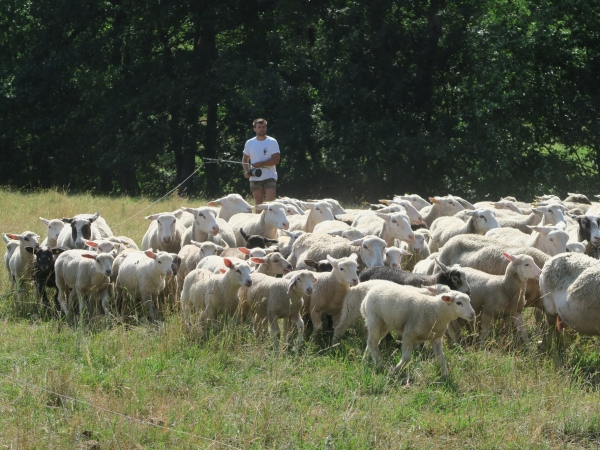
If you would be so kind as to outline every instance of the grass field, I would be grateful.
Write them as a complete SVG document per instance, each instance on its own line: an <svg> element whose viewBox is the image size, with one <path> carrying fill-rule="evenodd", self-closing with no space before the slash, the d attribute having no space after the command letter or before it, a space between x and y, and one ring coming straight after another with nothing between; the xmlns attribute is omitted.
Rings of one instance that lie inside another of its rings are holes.
<svg viewBox="0 0 600 450"><path fill-rule="evenodd" d="M600 446L599 347L596 340L570 335L563 354L528 354L501 340L490 343L484 352L471 347L444 347L452 375L447 380L441 378L439 365L429 345L415 353L407 374L397 377L387 369L376 371L370 360L363 361L364 340L360 329L355 331L336 349L326 351L309 342L299 354L272 355L270 337L256 338L247 323L238 327L228 324L222 332L201 342L187 336L177 315L168 316L163 325L114 326L100 321L74 328L61 321L40 319L33 295L23 312L14 314L6 272L2 269L0 277L0 448L78 448L82 449L185 448L359 449L368 448L576 448ZM140 242L147 225L143 215L175 209L182 205L198 206L202 201L170 198L127 220L152 202L144 199L117 199L66 195L53 191L25 195L6 190L0 192L0 232L17 232L32 230L45 237L44 227L37 217L54 218L98 210L117 234L125 234ZM384 346L383 356L390 364L399 362L399 351L393 343ZM533 314L527 312L527 324L533 332Z"/></svg>

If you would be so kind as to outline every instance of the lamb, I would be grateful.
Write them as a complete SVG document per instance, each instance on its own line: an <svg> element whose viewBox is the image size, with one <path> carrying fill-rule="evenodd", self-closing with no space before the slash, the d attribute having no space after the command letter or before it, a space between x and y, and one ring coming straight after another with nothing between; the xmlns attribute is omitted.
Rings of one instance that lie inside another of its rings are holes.
<svg viewBox="0 0 600 450"><path fill-rule="evenodd" d="M40 246L35 248L29 247L25 248L29 252L33 252L34 256L34 264L33 275L34 283L38 300L41 299L46 307L50 307L49 300L46 291L46 287L56 289L56 293L54 297L54 303L56 312L60 312L61 308L58 298L58 291L55 279L55 271L54 267L55 261L55 257L67 249L56 247L52 248L45 246Z"/></svg>
<svg viewBox="0 0 600 450"><path fill-rule="evenodd" d="M356 286L359 282L357 274L357 262L358 257L355 253L349 257L336 259L327 254L327 259L333 267L332 272L325 272L313 274L318 281L313 291L310 301L310 306L306 301L304 312L308 309L313 325L313 337L322 331L322 322L321 318L322 314L327 314L333 316L334 327L336 326L341 314L344 298L348 290L352 286ZM291 278L295 273L285 276Z"/></svg>
<svg viewBox="0 0 600 450"><path fill-rule="evenodd" d="M277 275L283 275L292 271L293 267L279 252L272 252L263 257L253 257L250 259L253 263L260 264L256 272L269 276L274 277Z"/></svg>
<svg viewBox="0 0 600 450"><path fill-rule="evenodd" d="M295 273L290 279L279 279L256 273L252 275L252 287L242 286L239 290L240 302L247 304L247 308L254 313L254 330L258 333L261 322L267 319L269 323L275 352L279 351L280 330L277 319L283 319L284 336L288 337L291 324L295 324L298 333L297 344L298 348L302 343L304 322L301 316L301 312L303 305L303 296L310 297L313 293L313 285L318 281L310 271L304 270Z"/></svg>
<svg viewBox="0 0 600 450"><path fill-rule="evenodd" d="M48 220L39 216L40 221L48 228L48 235L44 240L41 245L49 247L56 247L57 245L58 238L66 223L60 219L56 219Z"/></svg>
<svg viewBox="0 0 600 450"><path fill-rule="evenodd" d="M289 231L295 231L299 230L307 232L312 232L317 224L328 221L334 221L335 219L330 204L324 201L320 201L315 203L304 202L303 205L309 211L307 215L295 216L289 218Z"/></svg>
<svg viewBox="0 0 600 450"><path fill-rule="evenodd" d="M588 244L587 240L582 241L584 242L572 242L567 244L566 246L567 250L566 251L568 252L585 253Z"/></svg>
<svg viewBox="0 0 600 450"><path fill-rule="evenodd" d="M391 246L395 245L394 239L398 239L409 243L414 240L414 233L411 228L408 216L404 213L399 212L394 214L371 213L357 217L352 226L364 230L367 235L374 235L384 240L387 246Z"/></svg>
<svg viewBox="0 0 600 450"><path fill-rule="evenodd" d="M191 316L200 313L199 322L212 320L215 327L218 314L234 315L239 305L238 290L241 286L252 287L252 280L250 276L251 268L246 262L235 258L225 258L224 263L227 268L224 274L216 274L204 269L196 269L189 273L185 279L181 299L184 322L189 329L191 325Z"/></svg>
<svg viewBox="0 0 600 450"><path fill-rule="evenodd" d="M569 253L552 257L544 267L540 279L540 286L543 297L543 305L551 330L561 332L566 326L574 328L577 332L588 335L600 335L600 318L598 300L598 292L600 292L600 261L578 253Z"/></svg>
<svg viewBox="0 0 600 450"><path fill-rule="evenodd" d="M403 249L394 246L384 249L384 265L392 268L399 269L401 266L403 256L411 256L411 253Z"/></svg>
<svg viewBox="0 0 600 450"><path fill-rule="evenodd" d="M419 262L428 258L431 253L428 242L429 238L429 230L420 229L415 231L415 238L413 242L408 244L404 243L402 244L402 248L406 250L410 253L410 257L403 261L403 269L411 272Z"/></svg>
<svg viewBox="0 0 600 450"><path fill-rule="evenodd" d="M176 310L179 299L179 294L183 284L178 280L181 278L180 271L182 260L177 254L169 253L172 258L171 270L171 274L167 274L165 278L165 287L158 297L158 305L159 309L169 310L171 311Z"/></svg>
<svg viewBox="0 0 600 450"><path fill-rule="evenodd" d="M532 213L526 216L514 215L506 216L504 217L498 215L497 220L500 227L505 228L509 227L517 229L522 232L527 234L531 234L532 230L528 227L531 226L538 225L542 219L542 212L538 210L533 210Z"/></svg>
<svg viewBox="0 0 600 450"><path fill-rule="evenodd" d="M348 257L355 252L359 252L362 264L367 267L382 266L383 262L386 245L385 241L375 236L370 236L351 242L338 238L325 235L305 235L296 241L289 259L290 263L298 268L308 268L304 261L308 259L315 261L325 259L328 254L336 258Z"/></svg>
<svg viewBox="0 0 600 450"><path fill-rule="evenodd" d="M260 235L270 239L278 239L277 230L282 229L286 230L289 229L289 223L285 211L286 209L284 204L275 202L264 203L256 207L257 211L262 211L260 215L248 214L237 214L231 218L229 224L234 231L237 242L233 246L241 247L246 244L239 230L243 228L245 234L250 235Z"/></svg>
<svg viewBox="0 0 600 450"><path fill-rule="evenodd" d="M90 306L95 306L99 298L105 315L109 315L109 306L108 291L114 258L110 253L93 253L83 250L69 250L60 254L55 262L55 278L61 307L68 321L72 323L72 303L76 295L79 303L79 316L81 320L86 309ZM86 303L86 297L91 298Z"/></svg>
<svg viewBox="0 0 600 450"><path fill-rule="evenodd" d="M254 248L266 248L279 243L278 239L270 239L263 236L257 235L251 235L253 236L248 235L240 228L240 233L246 242L245 247L249 249ZM290 233L287 230L286 233Z"/></svg>
<svg viewBox="0 0 600 450"><path fill-rule="evenodd" d="M451 239L440 252L439 260L446 265L459 264L463 267L469 267L480 270L493 275L501 275L505 273L508 260L502 256L503 251L510 254L529 255L533 258L538 267L543 267L545 263L550 257L539 250L529 247L514 246L485 236L471 236L461 235ZM526 307L539 305L540 293L538 280L530 279L527 284L526 293Z"/></svg>
<svg viewBox="0 0 600 450"><path fill-rule="evenodd" d="M387 280L403 285L410 285L416 287L427 286L439 284L446 284L453 290L464 292L469 294L470 289L467 277L461 267L447 267L438 260L435 261L441 271L432 275L427 275L412 273L386 267L377 267L365 270L361 273L359 278L361 282L378 279Z"/></svg>
<svg viewBox="0 0 600 450"><path fill-rule="evenodd" d="M221 254L224 250L224 248L208 241L200 243L201 242L192 241L190 245L186 245L179 251L178 255L181 259L181 262L178 274L179 286L180 290L183 286L183 281L189 272L195 269L198 263L203 259L208 256Z"/></svg>
<svg viewBox="0 0 600 450"><path fill-rule="evenodd" d="M145 217L146 220L150 220L151 222L142 239L142 250L152 250L163 251L173 253L178 253L182 246L183 239L186 229L178 223L178 219L182 216L183 210L179 209L171 213L168 212L155 214ZM215 235L218 231L218 227L214 224L215 228L211 228Z"/></svg>
<svg viewBox="0 0 600 450"><path fill-rule="evenodd" d="M290 232L286 230L281 230L285 235L278 238L277 246L281 249L279 250L283 257L288 258L290 257L294 243L301 236L306 232L300 231Z"/></svg>
<svg viewBox="0 0 600 450"><path fill-rule="evenodd" d="M276 248L261 248L257 247L250 249L246 247L241 247L237 248L227 248L219 255L223 258L228 257L235 257L243 260L247 260L251 257L262 257L277 250Z"/></svg>
<svg viewBox="0 0 600 450"><path fill-rule="evenodd" d="M7 249L4 258L4 262L7 272L9 280L12 280L9 263L12 255L19 246L21 241L11 239L5 234L3 232L2 237L4 241L7 245Z"/></svg>
<svg viewBox="0 0 600 450"><path fill-rule="evenodd" d="M324 198L326 199L314 200L308 200L311 202L325 201L325 202L329 203L330 206L333 214L335 215L344 214L346 213L345 209L343 208L337 200L330 198Z"/></svg>
<svg viewBox="0 0 600 450"><path fill-rule="evenodd" d="M485 235L513 245L535 247L548 255L553 256L567 251L567 242L569 238L568 234L560 228L555 226L535 226L530 228L535 232L531 235L524 234L518 230L510 228L500 228L492 230Z"/></svg>
<svg viewBox="0 0 600 450"><path fill-rule="evenodd" d="M444 216L451 216L465 209L453 196L441 197L437 196L429 198L432 203L432 206L425 209L421 210L424 222L430 227L435 219Z"/></svg>
<svg viewBox="0 0 600 450"><path fill-rule="evenodd" d="M19 247L12 252L8 265L10 280L12 288L17 291L17 304L21 305L22 296L24 292L24 288L23 283L33 279L33 256L32 252L27 250L27 248L35 249L39 244L39 236L35 233L30 231L26 231L20 235L9 233L5 235L11 239L19 242Z"/></svg>
<svg viewBox="0 0 600 450"><path fill-rule="evenodd" d="M62 221L70 224L70 227L65 226L61 231L58 237L57 246L72 249L85 249L85 240L94 240L107 238L114 235L103 218L97 212L92 215L88 214L80 214L70 218L63 218Z"/></svg>
<svg viewBox="0 0 600 450"><path fill-rule="evenodd" d="M208 206L221 206L217 217L227 221L234 215L240 213L252 213L252 206L247 202L238 194L230 194L226 196L210 202L209 201Z"/></svg>
<svg viewBox="0 0 600 450"><path fill-rule="evenodd" d="M468 268L463 268L469 282L471 304L476 313L481 314L482 326L479 341L481 346L491 330L493 321L501 317L512 321L523 343L528 347L530 341L523 323L522 313L525 303L525 290L528 279L538 279L542 271L536 264L532 257L527 255L512 255L508 253L501 253L509 262L504 275L491 275L476 269Z"/></svg>
<svg viewBox="0 0 600 450"><path fill-rule="evenodd" d="M555 204L545 206L539 206L532 211L537 211L542 213L542 220L540 225L557 225L561 223L561 222L566 225L564 214L565 208L563 205Z"/></svg>
<svg viewBox="0 0 600 450"><path fill-rule="evenodd" d="M235 247L235 236L233 231L228 222L221 218L217 218L213 210L209 208L192 208L182 207L182 210L193 215L194 219L192 226L186 230L183 238L182 245L186 245L190 244L192 239L198 242L203 242L208 240L224 247Z"/></svg>
<svg viewBox="0 0 600 450"><path fill-rule="evenodd" d="M430 250L435 252L442 248L449 239L455 236L463 234L476 234L483 235L490 230L498 227L498 223L493 212L486 209L468 210L466 214L469 218L466 223L455 217L441 217L432 222L430 231L431 237L431 241L429 245Z"/></svg>
<svg viewBox="0 0 600 450"><path fill-rule="evenodd" d="M134 253L129 255L121 264L117 278L116 285L121 297L124 294L129 295L134 301L139 299L149 312L152 320L157 320L157 307L159 294L165 289L166 281L166 277L173 275L172 267L173 259L172 255L163 251L156 253L150 250L147 250L142 253Z"/></svg>
<svg viewBox="0 0 600 450"><path fill-rule="evenodd" d="M108 238L108 240L114 243L120 244L129 249L140 250L136 243L130 238L126 236L112 236Z"/></svg>
<svg viewBox="0 0 600 450"><path fill-rule="evenodd" d="M333 231L326 232L331 236L340 236L347 240L352 241L360 239L367 235L364 230L361 230L357 228L351 227L348 225L345 227L339 228ZM343 222L337 221L338 224L343 224ZM317 231L312 234L319 234Z"/></svg>
<svg viewBox="0 0 600 450"><path fill-rule="evenodd" d="M394 331L402 336L402 357L400 362L395 368L396 372L401 372L411 358L414 344L418 342L431 341L434 352L440 362L443 375L447 376L449 372L442 347L442 339L449 322L459 317L471 321L475 319L475 313L466 294L454 291L440 294L434 297L422 294L415 288L411 286L401 286L394 284L378 284L371 289L366 296L361 306L361 313L365 319L368 334L366 355L368 349L376 365L381 365L381 357L378 347L380 340L390 331Z"/></svg>
<svg viewBox="0 0 600 450"><path fill-rule="evenodd" d="M432 205L424 199L418 195L414 194L410 195L395 195L393 200L405 200L410 202L419 211L426 207L430 207Z"/></svg>
<svg viewBox="0 0 600 450"><path fill-rule="evenodd" d="M389 205L387 208L378 209L377 212L382 213L404 212L409 217L411 225L422 225L427 227L420 212L412 204L412 203L406 200L379 200L385 202Z"/></svg>

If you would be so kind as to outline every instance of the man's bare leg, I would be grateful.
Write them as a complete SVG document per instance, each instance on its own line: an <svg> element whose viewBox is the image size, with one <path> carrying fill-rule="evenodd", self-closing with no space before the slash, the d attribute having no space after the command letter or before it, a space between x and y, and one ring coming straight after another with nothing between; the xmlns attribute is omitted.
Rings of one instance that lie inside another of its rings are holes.
<svg viewBox="0 0 600 450"><path fill-rule="evenodd" d="M253 190L252 193L254 198L255 204L256 207L264 202L265 191L263 187L259 187L259 188Z"/></svg>
<svg viewBox="0 0 600 450"><path fill-rule="evenodd" d="M269 202L275 201L276 197L276 189L264 189L266 201Z"/></svg>

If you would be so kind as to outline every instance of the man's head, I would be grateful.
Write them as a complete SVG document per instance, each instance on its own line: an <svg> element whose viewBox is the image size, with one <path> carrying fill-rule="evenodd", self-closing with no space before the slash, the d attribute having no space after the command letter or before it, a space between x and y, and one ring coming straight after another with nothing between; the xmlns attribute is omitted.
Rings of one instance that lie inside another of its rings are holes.
<svg viewBox="0 0 600 450"><path fill-rule="evenodd" d="M265 119L259 118L254 120L253 124L254 132L255 130L257 136L266 136L267 130L267 122Z"/></svg>

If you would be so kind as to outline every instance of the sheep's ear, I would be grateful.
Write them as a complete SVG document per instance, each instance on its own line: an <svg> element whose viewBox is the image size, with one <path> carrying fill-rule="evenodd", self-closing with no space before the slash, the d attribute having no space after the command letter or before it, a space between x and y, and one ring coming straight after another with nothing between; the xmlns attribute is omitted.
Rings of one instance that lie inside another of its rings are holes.
<svg viewBox="0 0 600 450"><path fill-rule="evenodd" d="M503 252L502 255L507 259L512 262L515 262L515 260L514 256L511 255L505 252Z"/></svg>
<svg viewBox="0 0 600 450"><path fill-rule="evenodd" d="M450 269L444 265L444 264L440 262L438 258L435 258L435 262L440 268L444 273L448 272Z"/></svg>
<svg viewBox="0 0 600 450"><path fill-rule="evenodd" d="M287 236L292 237L293 237L293 233L287 230L280 230L283 231Z"/></svg>
<svg viewBox="0 0 600 450"><path fill-rule="evenodd" d="M172 211L172 215L179 219L182 215L184 211L181 209L179 209L177 210L173 212Z"/></svg>
<svg viewBox="0 0 600 450"><path fill-rule="evenodd" d="M197 241L192 240L191 239L190 244L195 246L199 248L201 248L202 243L201 242L197 242Z"/></svg>
<svg viewBox="0 0 600 450"><path fill-rule="evenodd" d="M269 205L264 203L256 206L255 205L255 209L258 211L263 211L267 209Z"/></svg>
<svg viewBox="0 0 600 450"><path fill-rule="evenodd" d="M477 214L478 212L475 210L466 210L464 213L469 216L473 216Z"/></svg>
<svg viewBox="0 0 600 450"><path fill-rule="evenodd" d="M441 298L444 302L451 303L453 301L453 297L448 295L442 295Z"/></svg>
<svg viewBox="0 0 600 450"><path fill-rule="evenodd" d="M56 255L68 250L67 248L61 247L55 247L51 249L52 253L52 254Z"/></svg>
<svg viewBox="0 0 600 450"><path fill-rule="evenodd" d="M188 212L189 213L193 215L195 219L198 215L198 210L194 208L191 208L182 206L180 209L180 211Z"/></svg>
<svg viewBox="0 0 600 450"><path fill-rule="evenodd" d="M225 269L220 268L222 269L218 269L218 273L219 272L222 274L226 273L228 271Z"/></svg>
<svg viewBox="0 0 600 450"><path fill-rule="evenodd" d="M350 245L357 246L361 246L363 243L365 238L363 238L350 242Z"/></svg>
<svg viewBox="0 0 600 450"><path fill-rule="evenodd" d="M266 251L264 252L267 254L273 253L275 250L273 248L269 247L262 250Z"/></svg>
<svg viewBox="0 0 600 450"><path fill-rule="evenodd" d="M49 226L50 221L42 217L39 217L39 218L44 225Z"/></svg>
<svg viewBox="0 0 600 450"><path fill-rule="evenodd" d="M586 248L588 244L588 241L586 240L582 241L581 244L583 244Z"/></svg>
<svg viewBox="0 0 600 450"><path fill-rule="evenodd" d="M313 284L318 282L318 278L314 278L313 276Z"/></svg>
<svg viewBox="0 0 600 450"><path fill-rule="evenodd" d="M92 254L87 253L80 255L85 258L92 259L96 260L97 258L97 254Z"/></svg>
<svg viewBox="0 0 600 450"><path fill-rule="evenodd" d="M234 268L234 264L230 259L226 258L225 258L223 262L224 262L225 266L229 268L230 269Z"/></svg>
<svg viewBox="0 0 600 450"><path fill-rule="evenodd" d="M335 230L337 231L332 231L328 232L329 235L334 236L341 236L343 232L343 230Z"/></svg>
<svg viewBox="0 0 600 450"><path fill-rule="evenodd" d="M265 242L269 244L278 244L279 241L277 239L273 239L265 238Z"/></svg>
<svg viewBox="0 0 600 450"><path fill-rule="evenodd" d="M4 233L2 233L2 237L4 242L7 243L9 243L11 239Z"/></svg>
<svg viewBox="0 0 600 450"><path fill-rule="evenodd" d="M87 240L83 242L90 247L97 248L98 246L98 245L95 241L91 241Z"/></svg>
<svg viewBox="0 0 600 450"><path fill-rule="evenodd" d="M293 290L295 283L296 285L297 280L297 276L293 276L288 285L287 291L288 295Z"/></svg>
<svg viewBox="0 0 600 450"><path fill-rule="evenodd" d="M20 240L21 236L21 235L14 234L10 233L6 233L6 236L13 240Z"/></svg>
<svg viewBox="0 0 600 450"><path fill-rule="evenodd" d="M309 209L313 210L314 209L316 205L314 203L304 202L300 202L300 203L305 209Z"/></svg>
<svg viewBox="0 0 600 450"><path fill-rule="evenodd" d="M355 253L353 253L348 257L352 260L357 261L358 259L358 255Z"/></svg>
<svg viewBox="0 0 600 450"><path fill-rule="evenodd" d="M406 250L407 249L400 249L400 251L401 255L406 256L411 256L412 254L411 252Z"/></svg>
<svg viewBox="0 0 600 450"><path fill-rule="evenodd" d="M149 221L156 220L157 220L160 215L161 214L155 214L147 216L143 217L147 220L151 220Z"/></svg>
<svg viewBox="0 0 600 450"><path fill-rule="evenodd" d="M437 197L429 197L430 202L433 203L440 203L439 198Z"/></svg>
<svg viewBox="0 0 600 450"><path fill-rule="evenodd" d="M216 247L216 252L219 253L223 252L225 249L226 248L218 245Z"/></svg>
<svg viewBox="0 0 600 450"><path fill-rule="evenodd" d="M65 223L71 223L73 222L73 218L62 218L61 221L63 221Z"/></svg>
<svg viewBox="0 0 600 450"><path fill-rule="evenodd" d="M377 200L381 203L388 205L393 202L391 200L383 199L381 199Z"/></svg>
<svg viewBox="0 0 600 450"><path fill-rule="evenodd" d="M304 260L304 262L307 266L315 269L316 271L318 267L318 264L313 260L308 259Z"/></svg>
<svg viewBox="0 0 600 450"><path fill-rule="evenodd" d="M390 220L390 215L388 214L376 212L375 214L376 216L385 220L388 221Z"/></svg>
<svg viewBox="0 0 600 450"><path fill-rule="evenodd" d="M263 258L256 257L252 257L251 259L250 257L250 261L255 263L258 264L265 264L266 262L267 261Z"/></svg>
<svg viewBox="0 0 600 450"><path fill-rule="evenodd" d="M250 250L248 248L244 247L238 247L237 250L246 255L248 255L250 254Z"/></svg>
<svg viewBox="0 0 600 450"><path fill-rule="evenodd" d="M330 264L334 267L337 267L339 261L332 257L328 254L326 257L326 258Z"/></svg>
<svg viewBox="0 0 600 450"><path fill-rule="evenodd" d="M145 255L152 259L156 259L156 254L151 250L147 250L143 253L145 253Z"/></svg>

